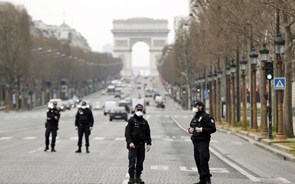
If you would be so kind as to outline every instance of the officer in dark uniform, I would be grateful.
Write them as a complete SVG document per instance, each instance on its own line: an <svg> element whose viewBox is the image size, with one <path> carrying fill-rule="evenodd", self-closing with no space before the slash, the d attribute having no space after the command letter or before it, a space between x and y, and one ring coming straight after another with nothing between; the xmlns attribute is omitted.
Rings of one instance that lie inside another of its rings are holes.
<svg viewBox="0 0 295 184"><path fill-rule="evenodd" d="M52 136L51 147L51 152L56 152L55 147L56 137L57 135L58 125L60 117L60 112L57 108L57 103L55 100L52 104L52 107L49 107L47 111L47 117L45 125L46 130L45 133L45 147L44 151L47 151L49 148L49 142L50 132Z"/></svg>
<svg viewBox="0 0 295 184"><path fill-rule="evenodd" d="M128 154L129 164L128 172L130 177L129 180L128 184L136 183L141 184L145 183L141 180L141 176L143 168L143 163L145 159L145 150L149 151L151 147L151 143L150 128L148 122L143 117L143 105L141 104L137 104L135 108L135 112L134 116L130 117L128 121L128 123L125 129L125 136L127 144L127 149L129 150ZM145 149L145 145L147 145L146 147Z"/></svg>
<svg viewBox="0 0 295 184"><path fill-rule="evenodd" d="M93 127L94 120L92 112L88 107L87 103L84 101L83 101L81 106L78 110L76 114L75 121L76 130L78 130L78 151L77 149L76 153L81 153L82 142L83 134L85 135L86 147L86 153L90 153L89 148L90 144L89 143L89 136L91 131Z"/></svg>
<svg viewBox="0 0 295 184"><path fill-rule="evenodd" d="M211 184L211 179L209 178L213 175L210 174L209 165L210 154L209 151L209 145L211 137L211 134L215 132L216 131L215 122L213 118L207 113L205 112L204 107L204 103L200 101L198 101L193 103L193 111L195 114L190 123L190 127L188 130L189 133L192 134L191 139L193 143L194 147L194 156L195 162L197 166L200 181L194 184Z"/></svg>

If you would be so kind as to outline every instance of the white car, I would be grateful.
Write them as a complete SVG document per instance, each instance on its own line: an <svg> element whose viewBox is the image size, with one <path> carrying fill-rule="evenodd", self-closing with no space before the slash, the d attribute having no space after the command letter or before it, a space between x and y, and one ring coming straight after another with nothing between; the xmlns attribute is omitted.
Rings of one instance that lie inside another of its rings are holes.
<svg viewBox="0 0 295 184"><path fill-rule="evenodd" d="M116 101L105 101L104 108L103 107L104 111L104 113L103 111L104 115L105 115L109 114L111 109L113 108L111 107L117 106L117 105Z"/></svg>

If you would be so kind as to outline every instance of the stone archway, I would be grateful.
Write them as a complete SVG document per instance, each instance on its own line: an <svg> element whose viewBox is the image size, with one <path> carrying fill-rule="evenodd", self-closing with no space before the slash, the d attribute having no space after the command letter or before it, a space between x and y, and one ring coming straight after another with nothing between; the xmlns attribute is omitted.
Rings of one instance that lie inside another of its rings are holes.
<svg viewBox="0 0 295 184"><path fill-rule="evenodd" d="M146 43L149 47L150 57L149 65L150 69L150 75L158 75L157 68L157 60L161 57L163 48L167 43L168 35L169 31L168 26L168 20L157 20L149 18L132 18L125 20L114 20L113 23L113 29L112 29L114 45L113 49L113 53L114 57L120 57L123 63L123 67L122 76L128 76L132 75L132 48L134 44L138 42L142 42Z"/></svg>

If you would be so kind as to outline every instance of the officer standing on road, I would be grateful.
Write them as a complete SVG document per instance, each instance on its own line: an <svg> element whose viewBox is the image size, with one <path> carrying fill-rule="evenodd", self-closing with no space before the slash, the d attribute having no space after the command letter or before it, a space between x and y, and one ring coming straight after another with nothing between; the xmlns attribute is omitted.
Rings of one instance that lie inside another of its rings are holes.
<svg viewBox="0 0 295 184"><path fill-rule="evenodd" d="M135 112L134 116L130 117L128 121L128 123L125 129L125 136L127 144L127 149L129 150L128 154L129 164L128 172L130 177L129 180L128 184L136 183L139 184L143 184L144 182L142 181L140 176L141 176L143 168L143 163L145 159L145 150L149 151L151 147L151 141L150 128L148 122L143 117L143 105L138 103L135 107ZM147 145L145 149L145 144Z"/></svg>
<svg viewBox="0 0 295 184"><path fill-rule="evenodd" d="M209 165L210 154L209 151L209 145L211 137L211 134L215 132L216 131L215 122L213 118L207 113L205 112L204 107L204 103L200 101L198 101L193 103L193 111L195 114L193 118L190 123L190 127L188 130L189 133L192 134L191 139L193 143L194 147L194 156L195 162L197 166L200 181L194 184L211 184L211 179L209 178L213 175L210 174Z"/></svg>
<svg viewBox="0 0 295 184"><path fill-rule="evenodd" d="M83 134L85 134L86 148L86 153L90 153L89 148L90 144L89 143L89 136L91 131L93 127L94 120L92 112L88 107L87 103L84 101L83 101L81 106L78 110L76 114L75 121L76 130L78 130L78 151L77 149L76 153L81 153L82 142Z"/></svg>
<svg viewBox="0 0 295 184"><path fill-rule="evenodd" d="M49 142L50 132L52 136L51 147L51 152L56 152L55 147L56 137L57 135L58 125L60 117L60 113L58 109L57 108L57 103L55 100L52 104L52 107L49 107L47 111L47 117L45 125L46 130L45 133L45 147L44 151L47 151L49 148Z"/></svg>

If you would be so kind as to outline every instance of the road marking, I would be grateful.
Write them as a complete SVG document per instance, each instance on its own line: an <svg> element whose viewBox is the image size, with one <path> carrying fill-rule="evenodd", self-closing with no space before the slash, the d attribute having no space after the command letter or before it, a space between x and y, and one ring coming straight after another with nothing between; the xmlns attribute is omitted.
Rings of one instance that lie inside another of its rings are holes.
<svg viewBox="0 0 295 184"><path fill-rule="evenodd" d="M125 140L125 138L121 137L117 138L114 139L117 141L121 141Z"/></svg>
<svg viewBox="0 0 295 184"><path fill-rule="evenodd" d="M68 139L73 140L78 140L78 137L71 137Z"/></svg>
<svg viewBox="0 0 295 184"><path fill-rule="evenodd" d="M229 171L225 168L210 168L210 172L215 173L229 173ZM186 167L182 166L180 168L181 171L188 172L196 172L198 171L196 167L191 167L190 169Z"/></svg>
<svg viewBox="0 0 295 184"><path fill-rule="evenodd" d="M1 137L0 140L8 140L14 138L12 137Z"/></svg>
<svg viewBox="0 0 295 184"><path fill-rule="evenodd" d="M105 140L105 137L94 137L93 140Z"/></svg>
<svg viewBox="0 0 295 184"><path fill-rule="evenodd" d="M240 167L229 160L215 150L214 148L210 147L210 151L215 155L226 163L230 166L235 169L242 174L251 180L251 181L256 182L261 182L261 180L254 176L249 173Z"/></svg>
<svg viewBox="0 0 295 184"><path fill-rule="evenodd" d="M33 140L37 138L38 137L25 137L22 139L27 140Z"/></svg>
<svg viewBox="0 0 295 184"><path fill-rule="evenodd" d="M173 139L167 138L163 138L164 141L173 141Z"/></svg>
<svg viewBox="0 0 295 184"><path fill-rule="evenodd" d="M157 166L150 166L150 169L153 170L167 170L170 168L168 166L164 166L158 165L160 166L155 165Z"/></svg>

